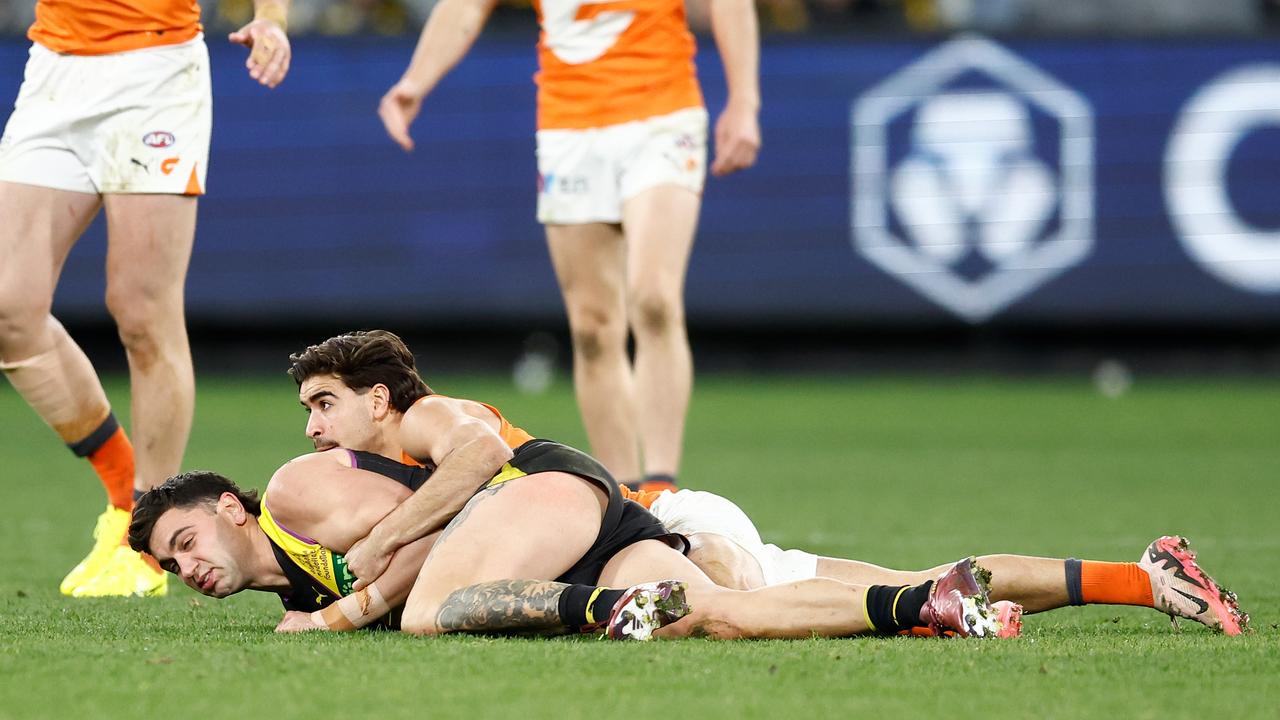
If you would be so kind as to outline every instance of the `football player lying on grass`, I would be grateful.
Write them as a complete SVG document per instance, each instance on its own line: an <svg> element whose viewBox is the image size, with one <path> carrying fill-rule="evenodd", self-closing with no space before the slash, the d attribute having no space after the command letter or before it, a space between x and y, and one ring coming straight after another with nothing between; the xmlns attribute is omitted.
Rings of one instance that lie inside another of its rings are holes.
<svg viewBox="0 0 1280 720"><path fill-rule="evenodd" d="M309 411L306 432L318 451L341 447L363 452L349 461L388 468L388 461L421 462L427 467L414 470L397 465L402 481L414 491L430 476L434 484L462 464L471 448L453 448L438 438L452 437L459 427L471 427L473 442L489 446L495 458L517 450L533 436L508 422L496 408L481 403L434 394L417 372L413 355L395 334L379 330L338 335L291 357L290 373L298 384L300 402ZM1172 616L1192 619L1229 634L1238 634L1248 621L1231 594L1221 589L1198 566L1184 539L1167 537L1152 542L1136 564L1056 559L1003 554L981 556L977 562L991 572L991 593L1007 626L1017 623L1020 604L1030 613L1081 604L1123 604L1155 608ZM764 544L749 517L731 501L710 493L687 490L653 493L630 493L623 487L620 492L649 509L670 532L682 534L690 541L689 559L712 580L723 587L750 590L768 585L824 577L859 586L923 584L947 571L947 565L916 572L895 571L858 561L824 557ZM499 468L496 459L460 487L459 498L440 498L442 506L460 507L466 500L466 487L474 487ZM380 567L374 562L368 574L375 576ZM450 492L440 483L438 494Z"/></svg>
<svg viewBox="0 0 1280 720"><path fill-rule="evenodd" d="M342 553L411 494L405 486L381 474L351 466L358 454L342 450L307 455L283 466L270 480L262 502L216 473L194 472L176 476L139 499L130 530L130 545L148 552L196 591L219 598L250 588L279 593L288 611L276 630L349 630L382 621L412 633L432 635L449 632L551 632L603 630L614 639L648 639L651 635L774 638L835 637L914 630L982 637L1015 635L1018 623L1003 623L986 598L981 569L970 559L959 561L936 579L912 586L855 586L822 577L740 592L716 586L673 546L681 543L638 505L602 497L584 477L588 457L556 443L535 440L504 464L506 476L485 485L445 529L401 547L377 581L359 587L347 568ZM514 499L477 537L467 524L483 519L504 496ZM569 525L587 515L595 542L576 542ZM597 512L567 502L580 484ZM572 472L537 469L546 464L582 463ZM621 519L610 509L631 508Z"/></svg>

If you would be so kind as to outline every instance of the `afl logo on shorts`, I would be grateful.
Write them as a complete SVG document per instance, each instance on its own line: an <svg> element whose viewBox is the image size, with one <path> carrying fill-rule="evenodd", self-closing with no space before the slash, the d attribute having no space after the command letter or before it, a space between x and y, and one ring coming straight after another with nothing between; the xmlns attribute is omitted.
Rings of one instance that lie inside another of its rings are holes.
<svg viewBox="0 0 1280 720"><path fill-rule="evenodd" d="M163 148L171 146L176 142L176 138L172 133L165 131L153 131L143 136L142 141L145 145L154 148Z"/></svg>

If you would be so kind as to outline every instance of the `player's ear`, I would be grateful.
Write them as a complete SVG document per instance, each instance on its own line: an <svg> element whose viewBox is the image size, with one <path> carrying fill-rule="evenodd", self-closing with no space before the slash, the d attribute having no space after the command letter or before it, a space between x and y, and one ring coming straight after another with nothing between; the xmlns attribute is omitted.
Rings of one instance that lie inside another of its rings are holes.
<svg viewBox="0 0 1280 720"><path fill-rule="evenodd" d="M389 389L385 384L377 383L370 390L370 395L374 419L381 420L387 416L392 409Z"/></svg>
<svg viewBox="0 0 1280 720"><path fill-rule="evenodd" d="M240 501L233 493L225 492L219 497L218 504L218 511L226 513L235 525L243 525L249 515Z"/></svg>

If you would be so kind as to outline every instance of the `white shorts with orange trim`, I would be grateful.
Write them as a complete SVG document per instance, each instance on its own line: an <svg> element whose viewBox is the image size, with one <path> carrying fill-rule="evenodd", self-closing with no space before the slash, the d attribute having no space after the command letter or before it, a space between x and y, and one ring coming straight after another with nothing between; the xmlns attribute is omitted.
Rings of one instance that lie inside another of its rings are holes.
<svg viewBox="0 0 1280 720"><path fill-rule="evenodd" d="M708 115L705 108L695 107L660 116L600 128L539 130L536 135L539 184L537 214L539 222L547 224L619 223L622 219L622 205L640 192L664 184L673 184L701 194L705 179Z"/></svg>
<svg viewBox="0 0 1280 720"><path fill-rule="evenodd" d="M212 103L208 53L202 35L188 42L107 55L89 56L57 54L37 44L32 46L19 95L0 142L0 180L92 194L135 193L200 195L204 193L212 119Z"/></svg>
<svg viewBox="0 0 1280 720"><path fill-rule="evenodd" d="M770 585L817 577L817 555L798 550L785 550L775 545L764 543L750 518L733 502L721 496L701 491L681 490L663 492L652 504L650 511L671 532L688 536L700 533L711 533L725 537L741 547L759 563L765 583Z"/></svg>

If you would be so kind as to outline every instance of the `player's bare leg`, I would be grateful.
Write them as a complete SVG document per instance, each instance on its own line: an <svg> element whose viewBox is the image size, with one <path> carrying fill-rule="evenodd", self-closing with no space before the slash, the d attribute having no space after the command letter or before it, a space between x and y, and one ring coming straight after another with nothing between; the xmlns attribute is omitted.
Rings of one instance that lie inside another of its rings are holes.
<svg viewBox="0 0 1280 720"><path fill-rule="evenodd" d="M679 468L686 415L693 382L692 358L686 329L684 301L684 283L700 209L700 195L677 185L663 185L643 191L623 204L623 227L627 243L627 294L630 325L635 342L634 389L645 476L666 475L676 477Z"/></svg>
<svg viewBox="0 0 1280 720"><path fill-rule="evenodd" d="M106 395L89 359L50 313L54 291L67 255L96 213L101 201L97 195L0 182L0 255L6 261L0 264L0 365L15 389L72 450L90 460L106 487L109 503L95 525L93 550L61 581L61 592L71 594L100 573L120 547L131 509L134 466L132 449L123 432L117 429Z"/></svg>
<svg viewBox="0 0 1280 720"><path fill-rule="evenodd" d="M719 587L685 557L660 541L643 541L624 549L606 565L600 579L601 586L622 587L663 579L676 579L686 584L686 599L692 611L685 619L656 633L665 637L703 636L721 639L750 638L801 638L813 635L842 636L871 632L862 614L861 588L826 579L818 579L746 592Z"/></svg>
<svg viewBox="0 0 1280 720"><path fill-rule="evenodd" d="M633 373L627 351L626 248L621 231L616 225L594 223L578 225L546 225L548 245L566 308L572 336L576 396L593 455L605 465L615 477L628 481L640 478L640 469Z"/></svg>
<svg viewBox="0 0 1280 720"><path fill-rule="evenodd" d="M194 240L196 198L175 195L107 195L105 201L108 225L107 306L115 321L130 366L132 431L136 448L135 490L143 493L179 471L191 425L194 405L194 378L183 313L185 276ZM122 544L97 576L72 592L83 597L137 594L154 595L166 592L168 578L154 564Z"/></svg>
<svg viewBox="0 0 1280 720"><path fill-rule="evenodd" d="M0 364L17 391L66 444L76 443L92 433L110 411L103 389L87 357L50 313L56 284L69 251L92 220L100 204L99 196L0 181L0 257L6 259L0 265Z"/></svg>
<svg viewBox="0 0 1280 720"><path fill-rule="evenodd" d="M191 427L194 407L194 377L184 315L184 284L194 241L197 198L174 195L108 195L105 200L108 225L107 306L114 319L130 366L133 437L137 456L136 490L148 491L179 471Z"/></svg>
<svg viewBox="0 0 1280 720"><path fill-rule="evenodd" d="M577 476L558 472L544 472L512 480L482 491L473 498L438 537L406 602L401 625L405 632L432 635L450 632L516 631L555 630L565 627L558 611L559 596L567 585L554 582L586 554L598 536L607 498L601 489Z"/></svg>
<svg viewBox="0 0 1280 720"><path fill-rule="evenodd" d="M660 541L646 541L633 544L612 558L600 576L600 584L620 587L666 578L685 582L685 598L691 610L685 618L654 632L659 637L765 638L841 637L878 632L891 634L945 617L946 628L965 634L994 636L1002 631L983 593L975 591L974 597L942 596L933 591L939 583L950 588L960 566L914 587L902 587L853 585L826 578L816 578L745 591L734 591L715 584L686 557ZM984 616L971 623L960 615L976 611ZM947 583L932 582L946 576Z"/></svg>
<svg viewBox="0 0 1280 720"><path fill-rule="evenodd" d="M1065 579L1064 560L1026 556L1000 554L977 557L978 564L991 572L991 600L1009 600L1021 604L1028 613L1054 609L1070 605ZM865 584L913 584L935 577L950 565L945 565L922 571L898 571L859 561L820 557L818 561L818 575L852 583Z"/></svg>

